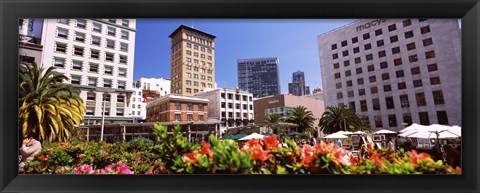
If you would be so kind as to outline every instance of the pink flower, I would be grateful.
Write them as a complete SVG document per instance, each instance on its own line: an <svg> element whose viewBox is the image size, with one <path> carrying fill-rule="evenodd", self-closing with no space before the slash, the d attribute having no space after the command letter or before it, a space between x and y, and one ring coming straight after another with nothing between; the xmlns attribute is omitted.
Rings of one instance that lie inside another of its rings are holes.
<svg viewBox="0 0 480 193"><path fill-rule="evenodd" d="M76 174L93 174L94 172L93 167L91 165L85 164L81 166L79 166L77 167L74 172Z"/></svg>
<svg viewBox="0 0 480 193"><path fill-rule="evenodd" d="M114 166L114 164L109 164L111 165L107 165L105 168L105 170L107 173L111 173L113 170L112 169Z"/></svg>
<svg viewBox="0 0 480 193"><path fill-rule="evenodd" d="M153 169L154 168L150 168L145 174L153 174L153 171L152 173Z"/></svg>
<svg viewBox="0 0 480 193"><path fill-rule="evenodd" d="M134 174L134 173L130 168L130 167L125 164L119 164L116 169L116 172L122 174Z"/></svg>

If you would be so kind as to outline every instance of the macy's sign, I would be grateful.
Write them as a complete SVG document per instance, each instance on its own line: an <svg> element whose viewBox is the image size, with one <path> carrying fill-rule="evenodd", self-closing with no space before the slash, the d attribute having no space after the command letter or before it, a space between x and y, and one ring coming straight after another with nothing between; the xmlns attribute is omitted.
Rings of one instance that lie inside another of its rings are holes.
<svg viewBox="0 0 480 193"><path fill-rule="evenodd" d="M362 25L357 26L356 29L357 32L363 30L363 29L367 29L371 27L376 25L380 25L382 23L386 22L386 19L375 19L375 20L368 22Z"/></svg>

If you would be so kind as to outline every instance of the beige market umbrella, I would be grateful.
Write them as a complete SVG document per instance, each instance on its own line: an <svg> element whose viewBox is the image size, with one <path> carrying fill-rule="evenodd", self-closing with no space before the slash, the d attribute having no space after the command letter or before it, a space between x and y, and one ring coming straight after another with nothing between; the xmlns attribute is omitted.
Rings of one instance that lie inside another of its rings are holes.
<svg viewBox="0 0 480 193"><path fill-rule="evenodd" d="M349 137L345 135L338 132L325 136L325 138L330 138L330 139L334 138L338 139L343 138L347 138Z"/></svg>
<svg viewBox="0 0 480 193"><path fill-rule="evenodd" d="M253 133L240 139L238 140L240 141L254 139L263 139L264 135L262 135L257 133Z"/></svg>
<svg viewBox="0 0 480 193"><path fill-rule="evenodd" d="M396 134L397 132L389 130L383 129L380 130L373 133L376 134Z"/></svg>

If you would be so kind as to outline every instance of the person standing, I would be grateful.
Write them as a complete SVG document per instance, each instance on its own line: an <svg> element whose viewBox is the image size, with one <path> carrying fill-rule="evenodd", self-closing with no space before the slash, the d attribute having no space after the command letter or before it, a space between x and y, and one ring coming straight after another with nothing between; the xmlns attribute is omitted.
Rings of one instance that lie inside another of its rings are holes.
<svg viewBox="0 0 480 193"><path fill-rule="evenodd" d="M35 155L39 153L41 150L41 143L32 137L26 136L24 136L22 145L20 149L20 153L22 157L19 164L19 170L22 171L24 166L25 166L26 162L31 161L34 159Z"/></svg>
<svg viewBox="0 0 480 193"><path fill-rule="evenodd" d="M336 144L337 146L342 147L343 145L341 140L339 139L337 139Z"/></svg>

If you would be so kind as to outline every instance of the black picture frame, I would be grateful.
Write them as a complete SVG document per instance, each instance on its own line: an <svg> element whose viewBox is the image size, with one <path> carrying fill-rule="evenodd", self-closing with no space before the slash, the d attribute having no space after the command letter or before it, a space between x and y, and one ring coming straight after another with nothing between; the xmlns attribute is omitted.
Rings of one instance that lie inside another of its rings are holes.
<svg viewBox="0 0 480 193"><path fill-rule="evenodd" d="M300 1L288 0L180 0L176 1L168 0L157 1L149 0L136 1L132 0L36 0L0 0L0 56L1 60L0 71L0 192L7 192L479 192L479 170L479 102L480 30L480 5L478 0L348 0L324 1L304 0ZM17 175L18 153L17 149L18 95L18 18L95 18L462 18L462 114L463 122L462 153L463 175L457 175L131 175Z"/></svg>

